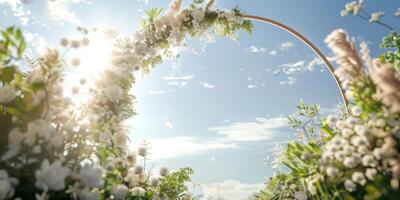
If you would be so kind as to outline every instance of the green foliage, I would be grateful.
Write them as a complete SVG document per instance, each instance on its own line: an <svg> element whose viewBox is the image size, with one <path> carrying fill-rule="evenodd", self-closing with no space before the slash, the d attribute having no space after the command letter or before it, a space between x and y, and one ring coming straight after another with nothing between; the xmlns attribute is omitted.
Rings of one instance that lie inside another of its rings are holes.
<svg viewBox="0 0 400 200"><path fill-rule="evenodd" d="M16 28L12 26L4 30L0 29L1 36L0 41L0 66L9 64L13 59L16 60L21 58L23 54L26 47L25 41L23 36L22 33L21 29L17 28Z"/></svg>
<svg viewBox="0 0 400 200"><path fill-rule="evenodd" d="M385 53L380 56L381 61L385 63L390 63L395 64L398 70L400 70L400 34L396 32L391 32L386 36L384 37L381 44L381 48L388 49L394 49L394 51L389 51Z"/></svg>
<svg viewBox="0 0 400 200"><path fill-rule="evenodd" d="M187 183L191 182L191 176L194 172L192 168L186 167L173 172L162 178L160 183L159 190L159 198L162 199L168 199L175 200L182 199L186 193L188 189Z"/></svg>

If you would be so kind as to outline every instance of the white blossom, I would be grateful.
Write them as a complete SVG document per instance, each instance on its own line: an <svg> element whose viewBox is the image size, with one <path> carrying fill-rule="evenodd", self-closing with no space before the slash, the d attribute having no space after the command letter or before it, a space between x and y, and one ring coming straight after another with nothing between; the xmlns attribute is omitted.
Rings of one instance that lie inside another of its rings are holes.
<svg viewBox="0 0 400 200"><path fill-rule="evenodd" d="M116 200L124 200L126 196L128 189L128 187L124 185L121 184L119 185L114 186L111 190L111 194L114 198Z"/></svg>
<svg viewBox="0 0 400 200"><path fill-rule="evenodd" d="M104 170L101 168L96 166L92 163L88 164L87 162L81 169L79 175L79 177L84 186L85 186L89 188L102 188L104 184L103 177Z"/></svg>
<svg viewBox="0 0 400 200"><path fill-rule="evenodd" d="M357 186L350 180L346 180L344 183L344 185L347 191L351 192L355 191Z"/></svg>
<svg viewBox="0 0 400 200"><path fill-rule="evenodd" d="M373 168L368 168L366 171L365 175L369 180L374 181L375 179L376 173L377 175L377 170Z"/></svg>
<svg viewBox="0 0 400 200"><path fill-rule="evenodd" d="M62 190L65 188L65 178L69 175L70 171L67 167L62 167L61 161L59 160L54 161L52 164L49 164L49 161L46 159L42 161L42 163L40 169L36 170L35 175L36 181L35 186L40 189L44 190L48 190L48 189L57 191Z"/></svg>
<svg viewBox="0 0 400 200"><path fill-rule="evenodd" d="M114 103L117 103L122 99L123 95L123 90L119 85L115 84L112 84L105 88L104 93L107 99Z"/></svg>
<svg viewBox="0 0 400 200"><path fill-rule="evenodd" d="M22 141L24 137L22 132L17 128L15 128L9 133L8 138L8 144L12 146L16 145L20 145L20 144Z"/></svg>
<svg viewBox="0 0 400 200"><path fill-rule="evenodd" d="M339 175L339 171L336 167L328 166L326 171L328 176L331 177L337 177Z"/></svg>
<svg viewBox="0 0 400 200"><path fill-rule="evenodd" d="M364 185L366 182L366 180L363 173L361 172L354 172L352 176L352 181L361 185Z"/></svg>
<svg viewBox="0 0 400 200"><path fill-rule="evenodd" d="M308 198L308 196L306 192L304 191L296 191L295 194L295 199L298 200L307 200Z"/></svg>
<svg viewBox="0 0 400 200"><path fill-rule="evenodd" d="M0 200L4 200L13 197L15 192L14 187L15 186L18 184L18 180L14 178L9 177L7 171L2 169L1 171L0 169Z"/></svg>
<svg viewBox="0 0 400 200"><path fill-rule="evenodd" d="M326 120L329 125L335 125L338 120L338 118L337 117L333 115L328 115L330 116L327 116Z"/></svg>
<svg viewBox="0 0 400 200"><path fill-rule="evenodd" d="M94 191L90 191L87 189L83 190L79 195L79 199L82 200L99 200L100 198L100 194L98 192Z"/></svg>
<svg viewBox="0 0 400 200"><path fill-rule="evenodd" d="M162 176L167 176L169 172L169 169L165 167L161 167L163 168L160 168L159 174Z"/></svg>
<svg viewBox="0 0 400 200"><path fill-rule="evenodd" d="M11 102L15 99L16 93L14 89L11 85L7 84L6 84L0 87L0 104L7 104Z"/></svg>
<svg viewBox="0 0 400 200"><path fill-rule="evenodd" d="M379 22L381 17L386 13L383 12L376 12L372 13L370 18L369 21L371 23L375 22Z"/></svg>
<svg viewBox="0 0 400 200"><path fill-rule="evenodd" d="M353 106L351 109L351 113L355 116L360 116L362 113L362 109L361 108L357 106Z"/></svg>
<svg viewBox="0 0 400 200"><path fill-rule="evenodd" d="M140 197L141 197L145 196L146 190L144 188L140 187L135 187L131 189L130 192L131 192L133 196Z"/></svg>

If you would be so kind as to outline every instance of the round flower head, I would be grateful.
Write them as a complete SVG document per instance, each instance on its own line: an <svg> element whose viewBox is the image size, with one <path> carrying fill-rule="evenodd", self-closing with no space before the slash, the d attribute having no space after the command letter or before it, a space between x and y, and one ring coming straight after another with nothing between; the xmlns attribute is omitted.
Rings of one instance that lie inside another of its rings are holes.
<svg viewBox="0 0 400 200"><path fill-rule="evenodd" d="M0 86L0 104L7 104L11 102L15 99L16 93L16 92L12 86L8 84L4 84L6 85Z"/></svg>
<svg viewBox="0 0 400 200"><path fill-rule="evenodd" d="M80 42L76 40L72 40L71 43L71 47L76 49L80 47Z"/></svg>
<svg viewBox="0 0 400 200"><path fill-rule="evenodd" d="M328 176L330 177L334 177L333 178L338 176L339 174L339 170L337 168L330 166L329 166L326 171Z"/></svg>
<svg viewBox="0 0 400 200"><path fill-rule="evenodd" d="M144 197L146 193L146 190L144 188L140 187L135 187L130 190L130 191L133 196L140 197Z"/></svg>
<svg viewBox="0 0 400 200"><path fill-rule="evenodd" d="M36 180L35 186L40 189L45 190L50 190L59 191L64 189L65 187L65 178L69 175L70 171L67 167L62 167L61 162L60 160L54 161L51 165L47 159L45 159L42 163L40 169L39 169L35 172L35 176Z"/></svg>
<svg viewBox="0 0 400 200"><path fill-rule="evenodd" d="M357 186L350 180L346 180L344 183L344 185L347 191L351 192L355 191Z"/></svg>
<svg viewBox="0 0 400 200"><path fill-rule="evenodd" d="M146 157L147 155L147 147L141 146L138 148L138 155L143 156L141 157Z"/></svg>
<svg viewBox="0 0 400 200"><path fill-rule="evenodd" d="M90 42L88 38L86 37L85 37L81 40L83 41L81 41L84 46L88 46Z"/></svg>
<svg viewBox="0 0 400 200"><path fill-rule="evenodd" d="M115 200L125 200L126 195L128 190L128 187L124 185L120 184L121 185L114 186L111 190L111 194Z"/></svg>
<svg viewBox="0 0 400 200"><path fill-rule="evenodd" d="M68 46L69 42L70 41L66 38L62 38L60 41L61 46L65 47Z"/></svg>
<svg viewBox="0 0 400 200"><path fill-rule="evenodd" d="M150 180L150 185L154 187L158 186L159 182L159 178L155 177L152 177Z"/></svg>
<svg viewBox="0 0 400 200"><path fill-rule="evenodd" d="M352 176L352 181L361 185L364 185L366 182L366 180L363 173L361 172L354 172Z"/></svg>
<svg viewBox="0 0 400 200"><path fill-rule="evenodd" d="M84 186L88 187L89 188L102 188L104 183L103 180L103 169L99 167L97 167L93 164L85 164L81 169L79 175L79 177Z"/></svg>
<svg viewBox="0 0 400 200"><path fill-rule="evenodd" d="M107 99L112 102L115 103L117 103L122 99L123 95L123 91L121 87L119 85L115 84L112 84L105 88L104 93Z"/></svg>
<svg viewBox="0 0 400 200"><path fill-rule="evenodd" d="M134 173L137 174L141 174L143 171L143 167L138 165L138 167L137 165L134 169Z"/></svg>
<svg viewBox="0 0 400 200"><path fill-rule="evenodd" d="M362 109L361 108L357 106L353 106L351 109L351 113L355 116L360 116L362 113Z"/></svg>
<svg viewBox="0 0 400 200"><path fill-rule="evenodd" d="M128 165L133 166L136 164L137 158L136 154L135 153L131 153L129 154L128 154L126 158Z"/></svg>
<svg viewBox="0 0 400 200"><path fill-rule="evenodd" d="M160 171L159 172L161 176L167 176L169 172L169 169L165 167L160 168Z"/></svg>
<svg viewBox="0 0 400 200"><path fill-rule="evenodd" d="M80 59L78 58L73 58L71 61L71 65L75 67L80 65L81 63Z"/></svg>

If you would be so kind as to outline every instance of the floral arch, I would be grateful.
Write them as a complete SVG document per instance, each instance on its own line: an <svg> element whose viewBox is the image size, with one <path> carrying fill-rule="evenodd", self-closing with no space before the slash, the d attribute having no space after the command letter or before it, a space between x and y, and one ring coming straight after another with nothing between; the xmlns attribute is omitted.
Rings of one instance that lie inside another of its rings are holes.
<svg viewBox="0 0 400 200"><path fill-rule="evenodd" d="M188 190L193 170L188 167L172 171L162 166L157 174L145 167L148 148L144 143L135 153L127 149L128 129L123 123L134 115L135 97L128 92L135 82L134 72L139 70L146 73L165 59L177 57L172 48L184 45L185 38L216 34L235 38L239 29L252 33L251 20L257 20L271 24L287 31L306 43L324 62L335 79L347 107L348 104L342 83L349 87L356 99L356 106L339 118L331 116L321 122L321 128L328 136L303 143L294 142L289 144L284 159L285 165L291 170L289 174L277 174L262 193L268 199L280 196L326 199L343 197L340 192L347 191L347 197L357 191L362 195L371 193L371 188L363 189L368 177L371 187L378 188L382 185L396 197L399 192L400 167L398 141L400 100L398 92L400 83L393 65L398 63L397 54L392 52L382 56L379 61L369 58L369 50L364 43L361 47L361 59L357 54L353 42L348 41L347 34L342 30L335 31L327 39L328 44L338 56L340 67L340 80L334 75L332 66L323 54L306 38L291 28L273 20L244 14L237 9L226 10L212 10L213 0L204 5L197 0L186 9L181 10L181 0L175 0L164 17L160 8L146 11L147 17L142 20L142 29L130 37L117 37L116 32L108 32L109 37L115 40L111 67L107 68L90 92L92 98L79 112L62 91L63 72L69 67L57 49L50 49L43 55L35 59L24 58L25 42L21 29L13 27L1 30L0 47L0 130L3 138L0 142L0 199L79 199L86 200L103 199L128 200L173 199L193 199ZM80 40L61 39L61 45L70 50L89 45L86 28L77 28L83 34ZM391 33L384 41L384 47L400 49L399 34ZM345 14L358 12L362 7L362 2L346 5ZM314 115L316 108L304 106L300 107L306 115ZM20 63L25 59L32 70L25 72L20 71ZM77 67L81 61L74 59L71 64ZM363 60L371 71L365 73ZM379 20L379 14L371 16L371 20ZM374 185L375 176L381 181ZM338 168L349 167L341 173ZM330 179L341 175L341 180ZM72 93L78 93L79 89L73 89ZM326 186L334 182L334 187ZM352 171L356 166L358 171Z"/></svg>

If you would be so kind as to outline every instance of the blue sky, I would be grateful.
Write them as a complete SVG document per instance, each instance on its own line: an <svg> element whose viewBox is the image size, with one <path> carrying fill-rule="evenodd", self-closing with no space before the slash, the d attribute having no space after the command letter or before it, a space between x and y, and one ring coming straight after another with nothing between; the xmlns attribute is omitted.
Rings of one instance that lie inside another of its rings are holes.
<svg viewBox="0 0 400 200"><path fill-rule="evenodd" d="M186 41L193 50L183 49L179 60L165 62L153 70L150 75L139 76L132 92L137 98L137 116L126 124L134 128L131 132L132 146L136 145L144 138L152 144L151 160L157 167L166 165L172 168L191 166L195 171L194 180L201 184L197 189L208 195L214 195L223 188L226 192L219 195L231 200L233 194L238 198L261 187L266 177L272 175L271 163L273 159L272 150L276 144L284 144L289 140L295 139L294 131L288 128L284 116L292 114L301 99L310 104L319 103L326 112L333 110L341 99L333 79L311 50L291 35L270 25L254 22L254 33L250 35L240 31L238 41L227 38L217 38L214 43L205 43L197 39ZM27 4L21 4L14 0L0 0L0 26L17 25L23 26L33 43L43 48L32 48L32 53L43 50L46 45L58 45L59 38L74 35L75 24L80 24L86 27L117 27L122 35L128 35L139 29L139 22L144 10L155 7L167 8L170 2L150 0L87 1L79 0L72 1L62 0L56 5L44 1L34 0ZM328 34L335 29L342 28L359 41L368 41L373 55L378 55L379 42L388 31L378 25L370 24L355 17L340 17L340 11L348 1L319 1L267 0L261 1L217 0L217 7L227 9L238 6L245 13L271 18L290 26L315 43L326 55L331 56L323 41ZM373 1L366 0L367 11L384 11L388 14L382 19L389 24L396 25L399 21L392 15L400 5L397 0ZM101 67L88 64L80 75L84 75L93 71L101 71ZM79 79L67 74L67 85L71 86ZM183 1L187 5L192 1ZM92 53L88 57L97 55Z"/></svg>

